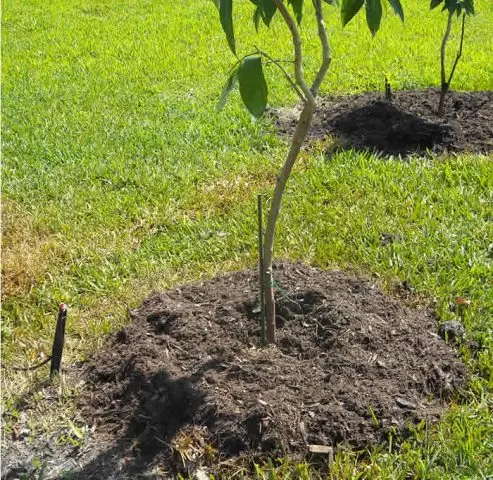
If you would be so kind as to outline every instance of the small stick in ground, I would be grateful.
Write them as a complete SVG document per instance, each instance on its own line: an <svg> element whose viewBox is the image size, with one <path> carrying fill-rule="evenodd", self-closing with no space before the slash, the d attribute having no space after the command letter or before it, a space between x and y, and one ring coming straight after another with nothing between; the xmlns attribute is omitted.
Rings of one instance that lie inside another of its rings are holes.
<svg viewBox="0 0 493 480"><path fill-rule="evenodd" d="M47 364L50 360L54 359L51 366L51 375L53 375L55 366L56 371L59 371L60 367L64 341L65 327L67 311L67 307L64 303L60 304L55 334L55 338L51 355L41 362L31 367L22 367L15 365L7 365L0 362L0 368L15 371L33 371Z"/></svg>
<svg viewBox="0 0 493 480"><path fill-rule="evenodd" d="M392 91L390 82L389 82L387 77L385 77L385 97L386 99L389 103L392 102Z"/></svg>
<svg viewBox="0 0 493 480"><path fill-rule="evenodd" d="M260 296L261 330L261 344L265 345L265 333L266 328L265 323L265 297L263 277L264 266L263 251L263 234L262 215L263 217L262 208L262 194L258 194L257 199L258 221L258 240L259 262L259 284L260 288L259 292Z"/></svg>
<svg viewBox="0 0 493 480"><path fill-rule="evenodd" d="M67 312L67 307L64 303L60 304L54 339L52 350L52 353L51 360L52 358L50 375L52 377L57 374L59 374L61 363L64 345L65 331Z"/></svg>

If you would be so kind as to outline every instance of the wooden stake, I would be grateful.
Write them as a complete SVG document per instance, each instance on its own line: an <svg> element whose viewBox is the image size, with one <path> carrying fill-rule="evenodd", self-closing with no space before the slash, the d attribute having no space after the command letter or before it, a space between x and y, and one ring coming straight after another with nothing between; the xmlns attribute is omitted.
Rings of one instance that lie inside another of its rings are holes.
<svg viewBox="0 0 493 480"><path fill-rule="evenodd" d="M263 215L262 210L262 194L258 194L257 199L258 221L258 241L259 263L259 283L260 305L260 310L261 318L260 322L261 330L261 344L265 345L266 336L265 315L265 303L264 280L264 270L263 247L263 228L262 219Z"/></svg>
<svg viewBox="0 0 493 480"><path fill-rule="evenodd" d="M60 372L62 356L63 352L64 345L65 331L67 312L67 306L62 303L59 307L58 317L56 327L53 345L52 349L50 377L52 377Z"/></svg>

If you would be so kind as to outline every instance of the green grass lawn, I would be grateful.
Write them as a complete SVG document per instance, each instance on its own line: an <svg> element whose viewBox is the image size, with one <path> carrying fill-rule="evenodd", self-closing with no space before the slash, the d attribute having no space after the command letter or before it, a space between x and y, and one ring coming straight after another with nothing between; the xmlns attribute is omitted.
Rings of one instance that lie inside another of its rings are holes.
<svg viewBox="0 0 493 480"><path fill-rule="evenodd" d="M27 365L50 351L54 319L59 301L70 305L66 358L68 363L85 358L101 345L106 334L126 322L126 307L137 305L150 291L256 264L256 193L269 195L287 147L267 120L253 122L235 93L222 113L214 108L233 59L211 0L161 1L12 1L2 5L3 233L2 361ZM354 451L338 454L333 469L334 478L404 479L483 478L493 474L493 355L492 216L493 169L490 157L466 155L404 161L345 151L327 158L315 147L304 152L289 184L276 241L276 256L302 260L326 268L348 268L377 276L387 287L397 280L408 280L426 301L433 300L442 319L455 318L448 305L461 295L473 301L464 319L470 337L485 346L476 357L465 348L463 354L472 371L470 386L439 425L430 430L421 428L399 448L376 448L363 457ZM362 16L342 31L338 10L325 6L334 59L321 93L346 93L382 89L385 74L395 89L423 88L439 84L439 45L446 17L420 0L406 0L404 25L387 10L380 33L372 40ZM451 88L459 90L492 90L493 84L491 26L493 22L493 2L477 0L475 18L468 19L464 52ZM271 32L262 27L258 36L253 31L250 2L242 1L236 9L238 54L249 53L255 44L279 59L290 59L290 38L280 18L274 18ZM8 419L17 397L44 373L16 374L6 371L3 380L3 403ZM292 105L297 100L277 70L267 70L272 106ZM308 76L315 71L319 56L314 22L306 21L303 28ZM33 430L42 434L75 414L71 408L48 427L42 403L30 413ZM399 241L383 248L378 238L383 231L398 234ZM454 55L460 26L456 21L449 57ZM289 466L283 466L277 476L284 477Z"/></svg>

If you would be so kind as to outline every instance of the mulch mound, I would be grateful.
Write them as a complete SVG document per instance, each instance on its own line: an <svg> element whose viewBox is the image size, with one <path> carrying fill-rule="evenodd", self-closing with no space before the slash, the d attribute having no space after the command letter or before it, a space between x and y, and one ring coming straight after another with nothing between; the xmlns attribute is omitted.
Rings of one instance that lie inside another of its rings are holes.
<svg viewBox="0 0 493 480"><path fill-rule="evenodd" d="M321 98L309 135L313 139L323 139L329 135L337 138L341 146L380 152L387 155L433 154L461 152L481 153L486 154L493 151L493 91L460 92L450 91L446 97L444 117L437 117L436 112L440 92L436 88L415 91L399 91L394 93L391 102L387 101L382 93L374 92L358 95ZM273 110L277 125L281 133L292 134L299 114L299 108Z"/></svg>
<svg viewBox="0 0 493 480"><path fill-rule="evenodd" d="M260 334L257 298L258 276L255 270L237 272L153 295L131 313L132 323L112 337L104 350L91 359L85 370L87 385L80 401L86 421L97 424L96 435L109 434L119 442L111 454L121 458L117 463L108 461L107 455L93 461L82 473L84 478L104 478L104 465L130 472L142 471L157 463L175 471L206 462L216 468L233 457L270 457L289 454L303 456L310 445L363 447L384 440L390 431L403 433L409 425L423 419L436 420L455 391L464 385L467 375L454 350L436 335L437 323L426 311L407 308L387 296L369 281L336 271L327 272L301 264L281 263L276 265L275 276L278 286L278 345L259 349Z"/></svg>

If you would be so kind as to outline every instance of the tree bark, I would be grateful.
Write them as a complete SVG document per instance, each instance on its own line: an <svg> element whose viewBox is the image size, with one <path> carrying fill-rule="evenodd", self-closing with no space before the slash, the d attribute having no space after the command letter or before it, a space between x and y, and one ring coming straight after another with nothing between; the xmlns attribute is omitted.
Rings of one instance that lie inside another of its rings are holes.
<svg viewBox="0 0 493 480"><path fill-rule="evenodd" d="M275 343L276 339L275 310L275 304L272 265L273 257L273 246L275 229L286 185L292 170L308 131L315 108L315 104L306 102L302 111L292 140L288 155L277 180L271 205L265 234L264 253L263 264L264 262L264 282L265 304L266 330L266 339L267 343Z"/></svg>
<svg viewBox="0 0 493 480"><path fill-rule="evenodd" d="M315 9L318 30L318 34L322 47L322 60L320 68L311 87L311 92L315 98L318 94L319 89L325 77L331 62L331 51L326 31L322 7L321 0L313 0L313 4Z"/></svg>

